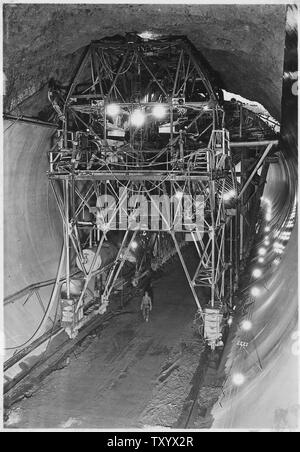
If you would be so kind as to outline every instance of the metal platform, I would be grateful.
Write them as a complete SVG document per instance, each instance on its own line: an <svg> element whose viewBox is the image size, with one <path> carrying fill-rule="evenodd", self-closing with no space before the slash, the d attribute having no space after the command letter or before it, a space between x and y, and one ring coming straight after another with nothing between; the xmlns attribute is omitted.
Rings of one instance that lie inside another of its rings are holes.
<svg viewBox="0 0 300 452"><path fill-rule="evenodd" d="M148 240L144 255L136 261L137 273L142 272L146 254L150 256L150 266L156 267L153 249L158 253L165 240L171 240L180 259L193 295L200 318L205 319L197 288L205 287L209 292L207 309L218 310L217 320L232 304L234 291L237 286L244 232L241 210L254 177L273 145L268 141L264 152L264 141L256 141L253 153L254 165L243 166L237 177L237 164L243 160L243 138L251 132L251 138L259 138L249 130L262 125L248 114L246 121L244 112L236 105L224 106L220 89L211 83L209 72L201 56L185 38L168 38L150 41L131 34L124 39L92 42L85 50L70 87L65 93L57 87L48 93L60 124L49 155L49 180L63 220L67 279L65 299L69 300L74 310L70 327L74 335L83 308L85 294L89 284L97 273L97 261L111 231L123 231L123 236L115 262L107 277L103 290L99 314L106 311L113 286L134 246L145 236ZM186 238L195 248L199 261L195 274L190 274L181 249L181 243ZM75 256L82 272L83 285L80 294L73 301L71 293L71 263ZM235 143L232 151L227 123L232 127L234 137L237 132L241 143ZM222 341L216 336L206 338L212 348ZM86 270L86 256L93 256ZM226 119L225 111L232 111L231 116Z"/></svg>

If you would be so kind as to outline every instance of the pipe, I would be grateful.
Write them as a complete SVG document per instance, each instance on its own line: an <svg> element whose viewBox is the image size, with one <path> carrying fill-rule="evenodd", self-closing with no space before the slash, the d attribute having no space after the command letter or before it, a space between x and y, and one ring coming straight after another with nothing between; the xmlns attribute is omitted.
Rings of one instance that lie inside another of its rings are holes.
<svg viewBox="0 0 300 452"><path fill-rule="evenodd" d="M261 146L276 145L278 144L278 140L263 140L265 141L261 141L237 142L231 142L230 144L230 148L234 148L245 147L245 148Z"/></svg>

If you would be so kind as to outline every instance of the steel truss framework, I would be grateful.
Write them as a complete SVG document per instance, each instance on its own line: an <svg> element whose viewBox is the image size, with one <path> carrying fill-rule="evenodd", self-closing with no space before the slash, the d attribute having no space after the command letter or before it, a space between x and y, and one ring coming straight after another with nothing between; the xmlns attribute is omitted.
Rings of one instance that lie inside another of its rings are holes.
<svg viewBox="0 0 300 452"><path fill-rule="evenodd" d="M209 326L204 333L211 347L218 345L225 302L231 304L237 277L239 255L234 238L239 228L238 207L225 197L229 189L237 194L240 189L232 160L228 132L224 127L224 112L220 104L220 93L212 86L199 56L185 38L169 38L152 41L143 41L133 34L123 40L106 40L92 43L88 46L68 92L64 96L53 91L48 95L62 123L49 156L50 165L49 180L63 220L66 263L66 301L73 313L72 335L82 318L85 294L92 279L96 277L99 270L99 258L108 238L108 233L113 230L124 231L121 246L105 281L99 313L106 311L110 295L126 261L130 258L132 246L141 236L149 236L150 249L159 248L161 237L170 236L180 259L196 303L198 312L204 321L214 318L216 328ZM199 259L196 271L192 274L181 250L182 238L193 243ZM71 289L71 275L75 259L82 272L83 285L80 293L74 298ZM199 286L209 290L209 304L204 308L199 298ZM145 219L141 211L141 196L147 206L151 204ZM201 198L202 222L196 222L198 205ZM137 110L143 121L137 125L132 119ZM189 200L188 216L182 213L185 198ZM151 265L156 269L159 257L151 254ZM100 204L103 196L116 202ZM142 273L143 261L137 263L138 275ZM94 245L92 257L85 252ZM162 116L153 113L159 105ZM153 202L154 195L163 201ZM128 208L129 193L133 200ZM122 211L126 211L125 219L121 219ZM113 105L114 114L108 109Z"/></svg>

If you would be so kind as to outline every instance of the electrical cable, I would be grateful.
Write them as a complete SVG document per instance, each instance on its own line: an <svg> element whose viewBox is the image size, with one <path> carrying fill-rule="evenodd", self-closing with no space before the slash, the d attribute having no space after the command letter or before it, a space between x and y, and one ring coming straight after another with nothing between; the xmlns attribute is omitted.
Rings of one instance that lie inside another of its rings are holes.
<svg viewBox="0 0 300 452"><path fill-rule="evenodd" d="M137 55L136 56L136 52L134 52L131 60L127 68L118 74L118 72L113 70L110 66L105 57L104 54L103 50L102 50L100 55L101 57L101 61L106 70L112 74L116 75L117 73L120 77L120 75L123 75L128 72L128 71L131 67L134 61L134 59Z"/></svg>
<svg viewBox="0 0 300 452"><path fill-rule="evenodd" d="M47 310L44 315L40 323L35 331L31 337L25 342L24 343L17 346L11 347L7 347L3 350L9 351L12 350L16 350L27 345L28 344L33 340L40 330L42 325L43 325L45 319L48 315L48 310Z"/></svg>
<svg viewBox="0 0 300 452"><path fill-rule="evenodd" d="M56 298L56 290L60 281L60 276L62 269L62 265L64 261L65 257L65 250L64 246L63 246L61 254L60 262L58 271L56 279L50 299L48 305L40 323L39 324L37 328L31 337L26 341L24 343L17 346L4 348L7 351L12 350L16 350L27 345L27 344L31 342L40 331L44 325L46 320L49 316L51 309Z"/></svg>
<svg viewBox="0 0 300 452"><path fill-rule="evenodd" d="M19 115L21 116L18 116L16 120L5 129L4 129L3 133L5 133L7 130L16 125L17 122L22 119L24 115Z"/></svg>

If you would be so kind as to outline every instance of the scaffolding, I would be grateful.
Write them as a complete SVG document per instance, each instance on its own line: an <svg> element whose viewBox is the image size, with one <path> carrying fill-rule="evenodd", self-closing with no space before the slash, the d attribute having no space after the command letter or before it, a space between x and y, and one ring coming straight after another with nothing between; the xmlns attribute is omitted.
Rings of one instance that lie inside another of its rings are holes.
<svg viewBox="0 0 300 452"><path fill-rule="evenodd" d="M240 189L232 156L228 131L225 127L225 117L220 90L211 84L210 77L202 58L187 39L182 37L143 40L136 35L130 34L124 38L96 41L87 46L69 89L65 93L53 89L49 96L60 123L49 157L49 180L63 220L65 254L66 286L63 300L70 335L74 334L82 319L85 294L92 279L97 277L102 261L103 249L109 245L108 237L111 231L122 231L122 239L105 281L98 311L101 315L106 311L112 291L125 263L131 260L136 263L137 272L135 284L145 268L145 261L153 269L159 265L159 248L170 238L179 257L196 304L198 317L202 322L204 336L211 348L222 345L223 318L232 304L234 290L238 276L239 254L236 238L239 228L239 209L235 201ZM192 243L199 258L196 270L191 269L182 251L183 243ZM75 297L72 293L72 270L75 260L82 273L82 285ZM139 262L133 250L143 237L148 239L147 251ZM199 288L205 291L205 304L200 298Z"/></svg>

